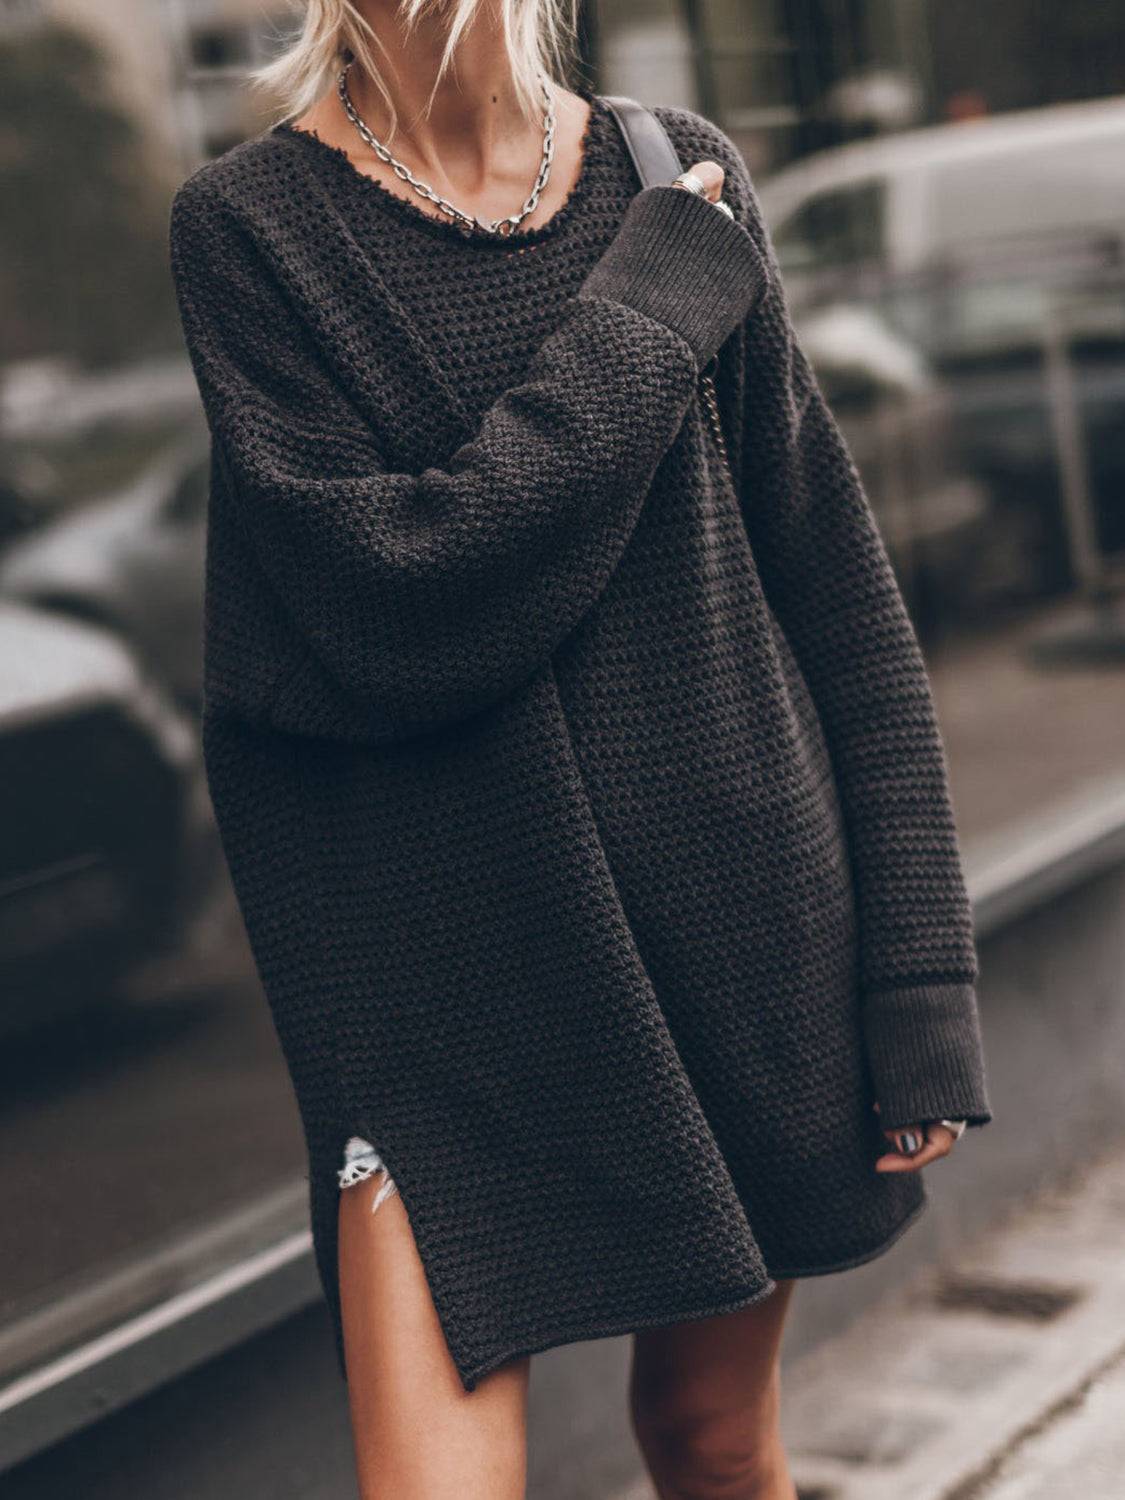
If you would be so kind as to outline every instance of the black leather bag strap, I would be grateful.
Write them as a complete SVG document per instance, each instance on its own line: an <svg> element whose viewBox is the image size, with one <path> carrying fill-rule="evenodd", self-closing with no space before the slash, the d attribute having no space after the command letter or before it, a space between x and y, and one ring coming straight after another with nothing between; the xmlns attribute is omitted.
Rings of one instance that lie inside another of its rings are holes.
<svg viewBox="0 0 1125 1500"><path fill-rule="evenodd" d="M628 96L600 95L601 99L609 108L617 120L642 187L670 184L684 169L673 144L661 122L649 108ZM711 427L724 466L729 472L730 462L722 422L714 375L718 360L713 356L708 366L700 375L700 392L707 420Z"/></svg>
<svg viewBox="0 0 1125 1500"><path fill-rule="evenodd" d="M661 122L648 107L627 96L600 95L601 99L609 108L617 120L642 186L668 184L684 170L673 145Z"/></svg>

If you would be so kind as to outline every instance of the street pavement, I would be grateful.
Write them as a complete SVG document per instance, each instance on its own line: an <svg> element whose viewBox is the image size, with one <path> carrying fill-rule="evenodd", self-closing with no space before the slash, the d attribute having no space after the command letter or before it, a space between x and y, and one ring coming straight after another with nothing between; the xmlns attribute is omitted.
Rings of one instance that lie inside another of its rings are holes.
<svg viewBox="0 0 1125 1500"><path fill-rule="evenodd" d="M1125 1492L1125 1357L1119 1358L1084 1387L1065 1408L1003 1458L989 1483L979 1490L981 1500L1089 1500L1119 1500Z"/></svg>
<svg viewBox="0 0 1125 1500"><path fill-rule="evenodd" d="M1125 1500L1125 1149L1120 1149L1006 1219L1002 1225L879 1302L838 1336L785 1367L782 1421L801 1500ZM641 1484L617 1500L651 1500L652 1491Z"/></svg>

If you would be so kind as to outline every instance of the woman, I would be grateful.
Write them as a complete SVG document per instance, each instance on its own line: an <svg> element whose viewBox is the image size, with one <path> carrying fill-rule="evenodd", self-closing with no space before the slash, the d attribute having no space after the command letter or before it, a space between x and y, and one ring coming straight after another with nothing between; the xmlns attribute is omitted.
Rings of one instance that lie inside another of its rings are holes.
<svg viewBox="0 0 1125 1500"><path fill-rule="evenodd" d="M568 29L553 0L397 5L395 0L309 0L304 34L270 71L291 102L290 117L192 176L172 210L172 257L183 322L214 440L206 596L204 754L224 849L306 1128L315 1250L348 1386L363 1495L502 1500L523 1494L528 1356L553 1344L633 1332L632 1417L660 1496L793 1497L778 1430L778 1346L794 1282L882 1254L924 1208L920 1169L948 1152L962 1125L989 1120L974 987L978 969L940 738L922 658L865 497L791 328L753 187L730 138L694 111L657 110L691 176L641 190L612 112L598 95L555 82Z"/></svg>

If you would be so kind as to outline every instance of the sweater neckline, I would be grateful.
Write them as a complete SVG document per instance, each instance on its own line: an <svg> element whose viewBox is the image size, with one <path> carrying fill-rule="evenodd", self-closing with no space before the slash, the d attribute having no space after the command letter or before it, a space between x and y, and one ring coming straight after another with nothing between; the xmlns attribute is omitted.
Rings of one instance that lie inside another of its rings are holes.
<svg viewBox="0 0 1125 1500"><path fill-rule="evenodd" d="M600 95L587 85L575 84L572 91L590 103L590 111L579 143L580 157L578 173L566 197L547 221L534 227L516 230L506 236L466 232L450 219L434 215L360 170L342 148L331 144L314 131L297 127L292 117L273 125L271 134L295 138L311 152L320 154L327 165L336 169L344 181L369 195L374 202L422 231L482 250L500 250L535 245L552 237L568 226L589 193L595 160L609 112Z"/></svg>

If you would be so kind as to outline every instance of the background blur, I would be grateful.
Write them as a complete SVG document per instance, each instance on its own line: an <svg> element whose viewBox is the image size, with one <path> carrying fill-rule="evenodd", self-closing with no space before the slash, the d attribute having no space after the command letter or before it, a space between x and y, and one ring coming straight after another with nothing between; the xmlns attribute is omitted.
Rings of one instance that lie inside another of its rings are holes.
<svg viewBox="0 0 1125 1500"><path fill-rule="evenodd" d="M295 1109L228 885L202 780L197 739L206 445L166 273L166 220L171 191L195 165L264 126L242 80L292 23L289 13L254 0L0 0L0 1218L0 1422L0 1465L22 1458L315 1303L304 1226L304 1163ZM1062 1076L1052 1118L1004 1179L1022 1189L1079 1153L1066 1131L1087 1127L1091 1084L1120 1030L1120 980L1094 985L1117 1031L1083 1017L1072 976L1119 973L1104 943L1125 908L1069 906L1125 864L1125 624L1116 600L1125 568L1125 54L1116 6L1097 0L601 0L583 19L584 75L602 90L697 109L722 124L746 155L772 226L798 328L860 466L931 666L982 928L986 1023L998 1038L1008 996L1026 1024L1033 994L1068 1008L1054 1020L1035 1009L1043 1048L1017 1047L1026 1082ZM814 1342L821 1328L811 1312L800 1342Z"/></svg>

